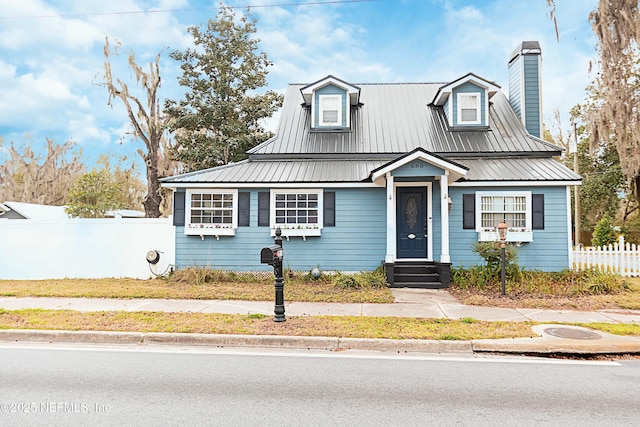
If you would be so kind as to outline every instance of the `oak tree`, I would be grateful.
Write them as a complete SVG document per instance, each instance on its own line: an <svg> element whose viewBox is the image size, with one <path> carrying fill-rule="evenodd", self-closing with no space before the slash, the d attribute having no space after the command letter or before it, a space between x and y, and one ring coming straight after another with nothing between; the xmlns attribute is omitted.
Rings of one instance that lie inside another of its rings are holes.
<svg viewBox="0 0 640 427"><path fill-rule="evenodd" d="M596 79L596 87L601 100L600 108L594 109L590 119L592 148L597 148L602 140L612 140L618 152L622 172L634 190L636 200L640 200L640 115L640 76L638 43L640 39L640 17L637 0L600 0L596 9L590 15L592 26L598 39L599 73Z"/></svg>
<svg viewBox="0 0 640 427"><path fill-rule="evenodd" d="M161 80L159 63L162 52L157 54L154 61L148 63L148 72L137 64L134 52L130 51L128 57L128 64L135 74L137 84L141 86L144 91L146 100L131 92L128 85L120 79L113 77L110 59L111 51L108 35L105 39L104 51L105 61L104 66L105 72L103 86L109 91L108 104L112 107L114 99L120 99L125 107L130 122L133 128L134 137L141 139L145 145L146 150L138 149L137 151L144 161L146 169L147 185L147 191L143 201L146 217L155 218L160 217L163 201L167 195L160 187L159 179L164 175L173 172L177 167L167 159L166 127L158 96ZM117 54L121 43L117 43L113 53Z"/></svg>
<svg viewBox="0 0 640 427"><path fill-rule="evenodd" d="M76 142L68 141L62 144L57 144L52 138L46 138L47 148L46 154L38 153L33 150L28 142L17 144L11 143L1 151L5 153L0 164L0 203L4 201L10 201L60 206L67 202L67 190L76 179L85 172L85 167L81 160L81 150L75 150ZM0 148L2 148L2 142L0 138Z"/></svg>

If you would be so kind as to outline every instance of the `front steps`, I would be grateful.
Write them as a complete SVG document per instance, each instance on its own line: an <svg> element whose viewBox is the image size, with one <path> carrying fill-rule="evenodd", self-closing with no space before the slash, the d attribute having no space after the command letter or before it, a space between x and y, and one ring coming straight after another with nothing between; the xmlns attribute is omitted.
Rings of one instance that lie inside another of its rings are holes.
<svg viewBox="0 0 640 427"><path fill-rule="evenodd" d="M385 264L387 281L392 288L411 288L434 289L440 289L449 287L450 281L450 264L430 261L396 261L395 263Z"/></svg>

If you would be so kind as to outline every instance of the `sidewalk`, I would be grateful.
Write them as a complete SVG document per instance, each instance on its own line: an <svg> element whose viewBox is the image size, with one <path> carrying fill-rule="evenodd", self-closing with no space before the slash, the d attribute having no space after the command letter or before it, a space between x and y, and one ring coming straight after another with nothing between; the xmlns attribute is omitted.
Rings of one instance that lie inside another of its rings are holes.
<svg viewBox="0 0 640 427"><path fill-rule="evenodd" d="M328 338L324 341L311 337L204 336L198 334L129 334L99 333L88 339L89 333L66 333L49 331L0 331L0 340L8 341L41 340L68 340L77 341L79 337L92 342L104 340L132 340L139 343L164 342L205 344L212 345L241 345L315 348L320 347L329 349L352 348L381 350L393 348L408 351L457 351L519 353L563 353L586 354L640 353L640 337L621 337L581 328L555 324L551 325L538 325L533 328L540 338L496 340L478 340L471 342L431 342L420 340L364 340ZM590 323L595 322L640 324L640 311L601 310L592 312L562 310L514 309L462 305L445 290L406 289L391 289L396 302L388 304L361 304L285 302L286 316L311 316L322 315L345 316L391 316L417 318L443 318L454 319L469 318L488 321L523 321L569 323ZM149 311L239 314L273 314L274 302L266 302L218 300L94 299L84 298L32 298L0 297L0 308L10 310L31 308L72 310L88 312L95 311Z"/></svg>

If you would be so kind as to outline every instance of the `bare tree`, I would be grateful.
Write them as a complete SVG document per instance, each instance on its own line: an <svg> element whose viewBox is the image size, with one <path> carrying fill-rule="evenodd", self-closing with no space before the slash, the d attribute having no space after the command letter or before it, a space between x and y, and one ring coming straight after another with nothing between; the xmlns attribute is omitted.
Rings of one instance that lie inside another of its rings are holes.
<svg viewBox="0 0 640 427"><path fill-rule="evenodd" d="M601 140L613 140L618 153L623 174L633 188L636 200L640 200L640 74L638 66L640 55L638 44L640 37L640 19L637 0L600 0L597 9L590 14L593 29L599 41L599 62L600 72L596 80L597 91L602 100L602 108L595 109L590 121L592 134L590 142L592 147L597 147Z"/></svg>
<svg viewBox="0 0 640 427"><path fill-rule="evenodd" d="M156 218L161 215L160 207L163 203L163 193L160 188L159 179L162 173L169 169L170 159L163 158L167 155L165 136L166 125L162 113L157 93L161 83L159 64L161 52L156 56L154 61L149 63L149 71L145 72L136 62L134 52L130 51L128 58L128 64L135 74L137 83L146 91L146 103L142 102L139 97L131 93L127 84L121 80L113 78L110 57L111 52L108 36L105 36L104 54L105 58L105 73L103 86L107 88L109 95L108 104L113 107L113 100L117 98L121 100L127 111L128 117L133 127L133 135L144 142L146 150L138 149L139 154L145 161L147 181L147 192L143 201L146 217ZM113 51L116 55L120 45L119 41ZM159 163L165 164L163 172L159 168Z"/></svg>
<svg viewBox="0 0 640 427"><path fill-rule="evenodd" d="M47 152L46 156L36 154L26 142L23 147L16 147L12 142L5 150L7 154L4 162L0 164L0 201L11 201L61 206L67 202L67 190L85 171L85 166L80 162L81 151L72 152L76 144L72 141L68 141L61 145L56 143L53 139L47 138Z"/></svg>

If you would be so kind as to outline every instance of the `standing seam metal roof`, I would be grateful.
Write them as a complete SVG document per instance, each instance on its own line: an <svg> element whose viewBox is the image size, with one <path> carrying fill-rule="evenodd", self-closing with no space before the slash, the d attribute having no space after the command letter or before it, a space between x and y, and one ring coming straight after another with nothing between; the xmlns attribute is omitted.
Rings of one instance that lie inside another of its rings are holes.
<svg viewBox="0 0 640 427"><path fill-rule="evenodd" d="M249 151L249 160L168 178L161 181L168 184L211 183L326 183L365 182L370 180L371 171L418 148L455 162L470 169L460 181L578 181L581 177L551 157L560 153L561 148L529 135L500 90L491 98L488 129L451 130L442 108L429 105L442 83L359 84L361 105L351 108L351 129L342 131L313 131L310 125L310 108L304 105L300 89L306 85L292 83L287 91L276 136Z"/></svg>
<svg viewBox="0 0 640 427"><path fill-rule="evenodd" d="M395 84L357 84L361 89L361 106L351 108L351 129L343 131L324 132L311 130L309 108L304 106L300 89L302 85L290 85L285 96L280 125L275 137L249 151L250 156L296 154L306 157L322 154L354 155L359 154L397 154L409 152L419 146L430 152L440 154L467 153L559 153L561 149L529 134L511 108L503 92L498 91L491 99L488 129L462 130L450 130L442 108L429 105L442 83L399 83Z"/></svg>

